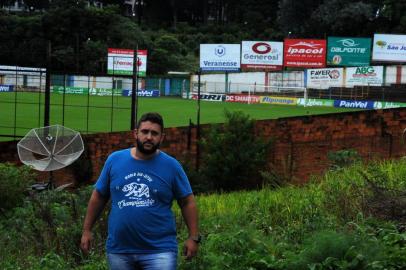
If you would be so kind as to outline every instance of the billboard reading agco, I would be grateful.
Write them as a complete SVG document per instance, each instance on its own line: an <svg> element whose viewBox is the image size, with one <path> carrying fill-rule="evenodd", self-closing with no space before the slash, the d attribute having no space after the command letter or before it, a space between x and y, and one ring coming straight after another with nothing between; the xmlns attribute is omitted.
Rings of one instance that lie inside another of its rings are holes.
<svg viewBox="0 0 406 270"><path fill-rule="evenodd" d="M327 62L328 65L333 66L366 66L370 65L371 45L371 38L361 38L339 37L328 37Z"/></svg>

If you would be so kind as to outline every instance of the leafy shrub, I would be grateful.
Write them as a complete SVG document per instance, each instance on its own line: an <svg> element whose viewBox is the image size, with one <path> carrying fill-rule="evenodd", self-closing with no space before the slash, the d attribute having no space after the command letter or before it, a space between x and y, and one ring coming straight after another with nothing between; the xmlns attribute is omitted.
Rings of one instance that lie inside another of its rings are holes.
<svg viewBox="0 0 406 270"><path fill-rule="evenodd" d="M333 170L342 168L350 166L361 161L361 158L356 150L352 149L345 149L347 150L332 151L328 153L328 159L330 160L331 164L331 169L334 169Z"/></svg>
<svg viewBox="0 0 406 270"><path fill-rule="evenodd" d="M18 254L19 259L15 266L29 266L35 269L70 269L72 265L80 264L83 260L83 256L80 251L79 247L82 231L82 223L84 219L87 204L91 191L91 187L79 190L76 194L65 191L46 190L40 193L34 193L25 200L23 207L17 207L8 212L8 218L0 221L0 269L5 268L10 260L6 259L15 256L11 254ZM97 255L103 253L103 249L107 232L106 216L103 215L95 227L94 234L94 251ZM29 255L38 255L33 259ZM40 261L35 258L39 257Z"/></svg>
<svg viewBox="0 0 406 270"><path fill-rule="evenodd" d="M0 205L0 211L4 212L13 208L21 205L23 201L27 194L27 189L34 181L35 177L35 173L27 166L18 166L8 163L0 163L0 192L1 196Z"/></svg>
<svg viewBox="0 0 406 270"><path fill-rule="evenodd" d="M222 127L218 126L213 126L202 143L204 148L203 161L203 166L201 172L206 181L210 182L218 190L224 190L226 191L260 187L262 183L260 171L266 169L267 159L267 153L270 148L270 141L267 142L263 139L255 135L254 121L247 115L240 111L233 112L225 111L226 121Z"/></svg>

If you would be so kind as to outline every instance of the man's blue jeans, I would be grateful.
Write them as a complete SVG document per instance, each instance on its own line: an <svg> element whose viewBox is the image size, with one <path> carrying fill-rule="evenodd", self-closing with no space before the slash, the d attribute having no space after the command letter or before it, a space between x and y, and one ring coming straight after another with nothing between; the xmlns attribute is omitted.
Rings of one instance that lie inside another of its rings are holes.
<svg viewBox="0 0 406 270"><path fill-rule="evenodd" d="M107 256L109 267L112 270L176 270L177 262L177 254L174 252L164 252L166 253L144 254L128 254L108 253Z"/></svg>

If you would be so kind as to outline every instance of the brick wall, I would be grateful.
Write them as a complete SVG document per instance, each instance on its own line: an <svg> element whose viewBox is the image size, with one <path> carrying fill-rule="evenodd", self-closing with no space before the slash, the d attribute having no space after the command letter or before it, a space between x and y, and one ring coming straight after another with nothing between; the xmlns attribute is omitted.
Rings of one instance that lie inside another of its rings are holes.
<svg viewBox="0 0 406 270"><path fill-rule="evenodd" d="M312 174L322 174L330 165L326 154L330 151L335 151L345 149L356 149L365 160L378 159L397 158L406 155L406 148L403 144L402 139L403 132L406 128L406 108L397 109L341 113L316 116L306 116L273 120L262 120L256 122L256 133L274 140L274 145L269 157L270 164L278 173L287 177L294 183L302 183L307 181ZM83 135L88 158L91 162L94 173L91 181L96 180L108 155L115 150L133 146L133 132L116 132L114 133L102 133L87 135ZM166 137L161 149L181 160L193 165L195 164L196 143L196 129L188 130L187 126L179 128L169 128L165 129ZM0 162L10 162L19 163L16 148L16 142L0 142ZM54 178L58 185L75 181L75 167L71 165L64 169L54 172ZM49 173L39 173L39 179L48 179ZM209 126L204 124L201 130L204 137L204 132ZM189 145L188 138L192 138Z"/></svg>

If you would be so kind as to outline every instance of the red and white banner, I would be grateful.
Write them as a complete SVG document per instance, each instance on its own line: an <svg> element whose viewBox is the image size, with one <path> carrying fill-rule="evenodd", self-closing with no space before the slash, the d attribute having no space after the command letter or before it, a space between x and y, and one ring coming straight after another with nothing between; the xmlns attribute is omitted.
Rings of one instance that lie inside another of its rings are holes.
<svg viewBox="0 0 406 270"><path fill-rule="evenodd" d="M296 67L313 68L311 67L321 68L326 66L326 40L304 39L284 39L284 66L291 67Z"/></svg>
<svg viewBox="0 0 406 270"><path fill-rule="evenodd" d="M254 41L242 41L241 67L247 69L253 69L276 70L281 70L283 62L283 42Z"/></svg>
<svg viewBox="0 0 406 270"><path fill-rule="evenodd" d="M226 95L226 97L225 101L228 102L248 103L252 104L253 103L258 103L260 102L260 98L259 96L249 95L243 95L240 94L236 95Z"/></svg>

